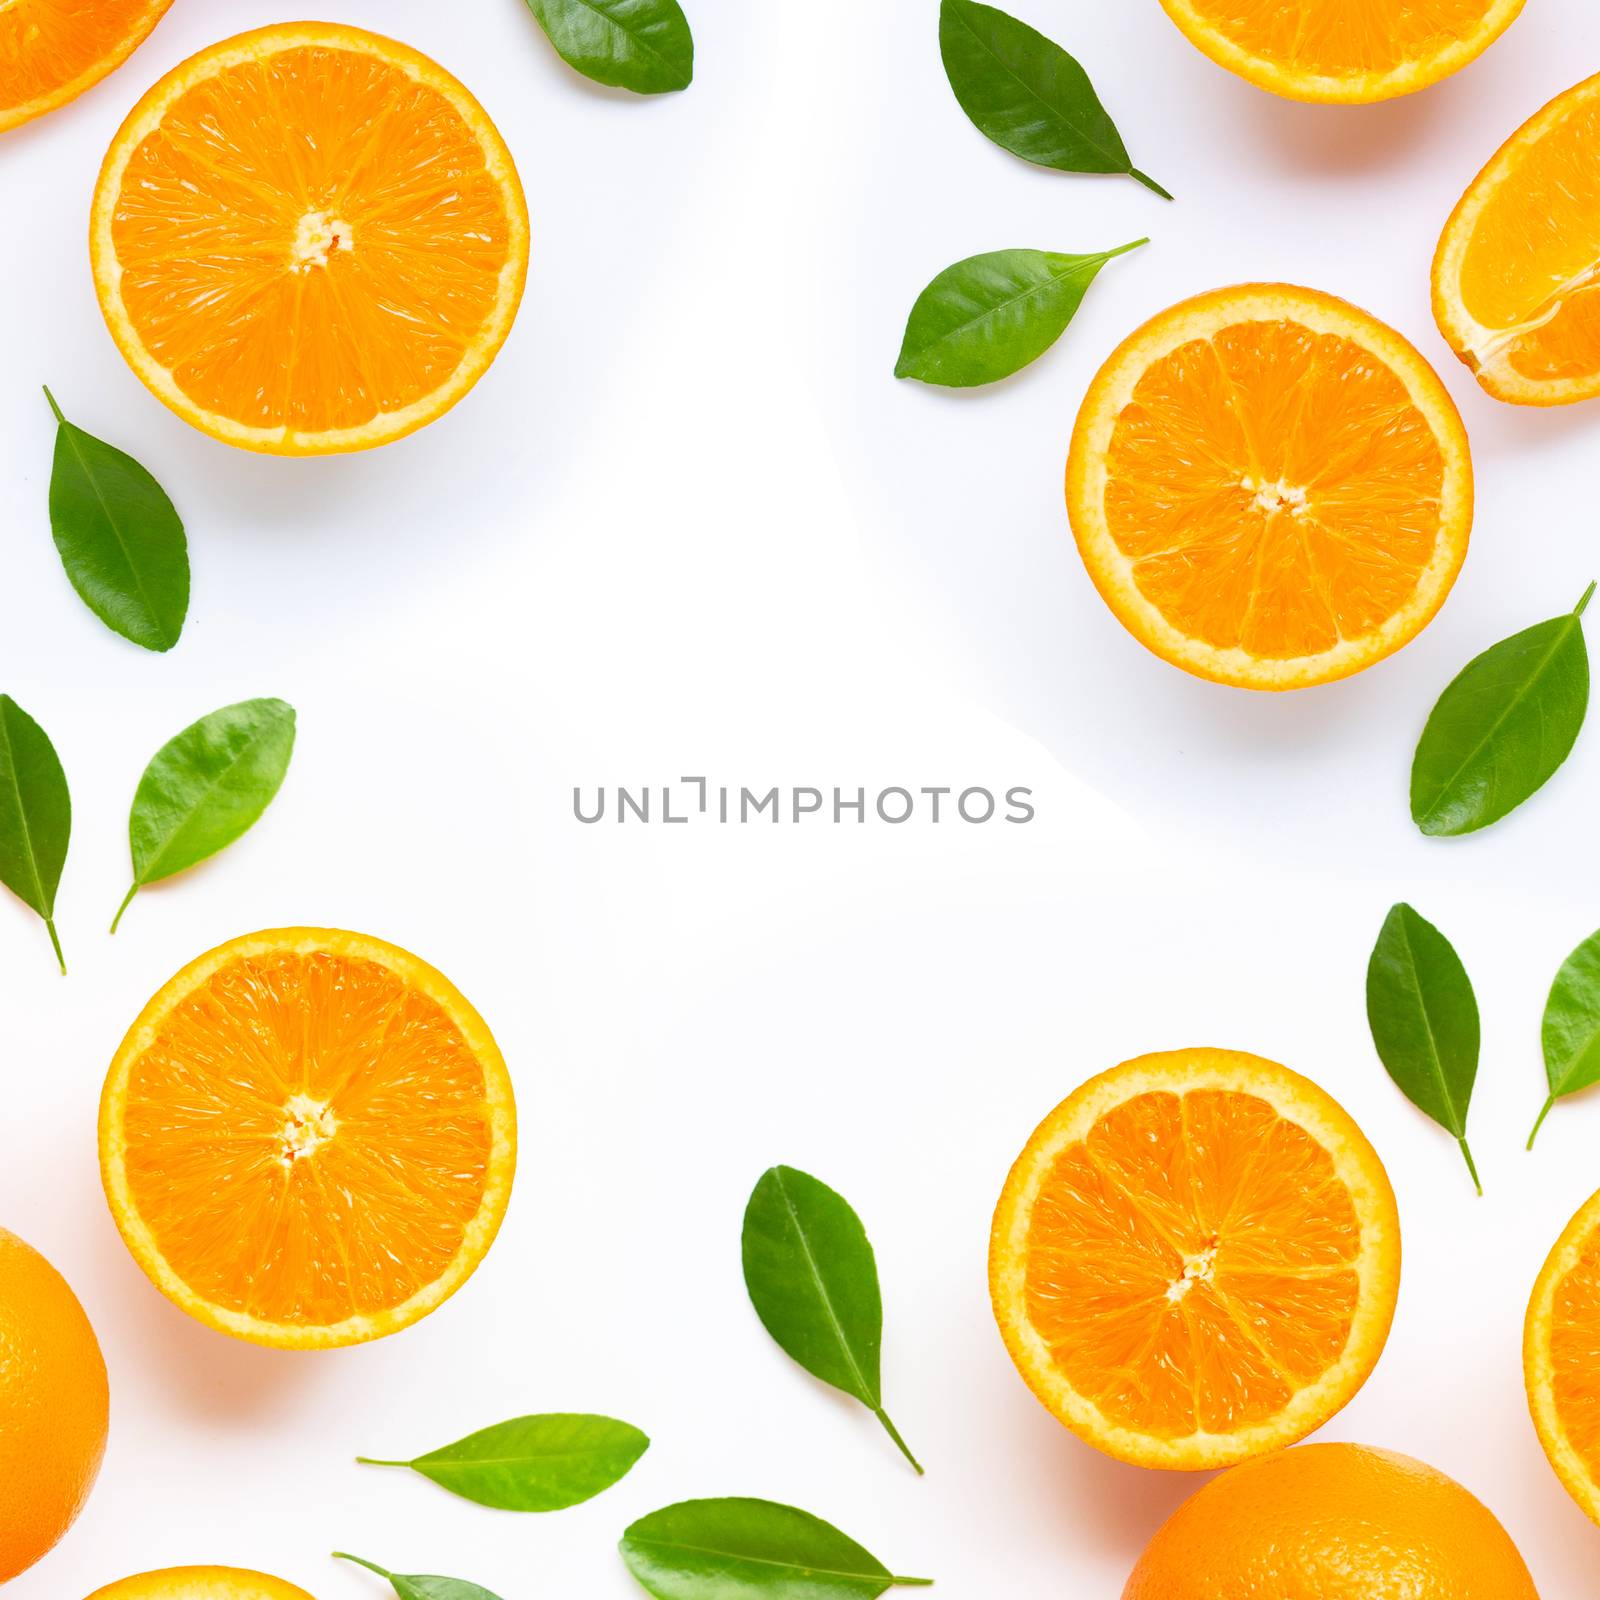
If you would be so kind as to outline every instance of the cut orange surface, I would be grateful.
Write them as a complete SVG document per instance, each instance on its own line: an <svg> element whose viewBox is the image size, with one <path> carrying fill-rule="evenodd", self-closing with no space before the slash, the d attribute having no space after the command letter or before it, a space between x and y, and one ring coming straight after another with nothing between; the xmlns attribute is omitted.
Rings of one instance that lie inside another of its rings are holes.
<svg viewBox="0 0 1600 1600"><path fill-rule="evenodd" d="M212 1566L184 1566L151 1571L114 1582L96 1591L87 1600L313 1600L309 1594L297 1586L263 1573L236 1568Z"/></svg>
<svg viewBox="0 0 1600 1600"><path fill-rule="evenodd" d="M95 289L112 335L138 376L184 420L228 443L272 453L312 454L361 449L391 441L439 417L482 377L508 335L525 283L529 244L527 209L511 155L481 105L441 67L402 44L346 26L292 23L249 33L211 47L174 70L137 104L107 152L90 219Z"/></svg>
<svg viewBox="0 0 1600 1600"><path fill-rule="evenodd" d="M1530 1409L1541 1444L1560 1480L1585 1513L1600 1524L1600 1193L1596 1193L1577 1213L1562 1234L1540 1272L1528 1307L1524 1340L1524 1371Z"/></svg>
<svg viewBox="0 0 1600 1600"><path fill-rule="evenodd" d="M0 5L0 132L20 125L70 102L116 69L147 37L172 4L172 0L12 0Z"/></svg>
<svg viewBox="0 0 1600 1600"><path fill-rule="evenodd" d="M1600 396L1600 79L1597 75L1558 96L1517 131L1474 179L1445 226L1432 267L1432 294L1435 317L1447 341L1491 396L1517 404L1554 405Z"/></svg>
<svg viewBox="0 0 1600 1600"><path fill-rule="evenodd" d="M1069 453L1065 489L1072 526L1090 577L1119 620L1148 648L1175 665L1212 681L1271 691L1343 678L1396 651L1424 627L1442 604L1465 558L1472 513L1472 476L1467 439L1458 412L1435 372L1407 341L1372 316L1327 293L1284 285L1248 285L1204 293L1158 314L1123 342L1098 372L1080 408Z"/></svg>
<svg viewBox="0 0 1600 1600"><path fill-rule="evenodd" d="M345 1345L390 1334L419 1320L460 1287L488 1251L507 1207L515 1163L516 1133L512 1088L503 1059L482 1019L444 976L401 949L360 934L300 927L237 938L189 964L152 999L121 1045L104 1085L99 1129L102 1176L113 1216L135 1259L164 1294L205 1324L256 1343L291 1348Z"/></svg>
<svg viewBox="0 0 1600 1600"><path fill-rule="evenodd" d="M1381 1162L1354 1122L1323 1090L1288 1069L1253 1055L1208 1048L1139 1057L1087 1082L1052 1112L1030 1139L1005 1184L992 1229L990 1281L995 1314L1012 1359L1036 1396L1065 1425L1098 1450L1135 1465L1194 1470L1226 1466L1292 1444L1331 1418L1363 1384L1383 1350L1396 1304L1400 1266L1399 1224L1394 1197Z"/></svg>
<svg viewBox="0 0 1600 1600"><path fill-rule="evenodd" d="M1392 98L1427 87L1470 63L1503 33L1520 13L1526 0L1161 0L1166 11L1190 40L1211 59L1260 87L1289 98L1313 102L1362 103Z"/></svg>

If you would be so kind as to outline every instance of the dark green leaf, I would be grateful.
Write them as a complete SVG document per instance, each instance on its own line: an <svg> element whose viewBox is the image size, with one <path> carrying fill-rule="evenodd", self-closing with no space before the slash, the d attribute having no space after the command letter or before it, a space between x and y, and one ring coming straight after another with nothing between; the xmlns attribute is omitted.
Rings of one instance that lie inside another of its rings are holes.
<svg viewBox="0 0 1600 1600"><path fill-rule="evenodd" d="M945 386L966 387L994 382L1031 363L1059 338L1076 313L1091 282L1107 261L1149 242L1143 239L1110 251L1086 255L1066 255L1027 249L1001 250L964 259L940 272L917 297L908 321L894 375Z"/></svg>
<svg viewBox="0 0 1600 1600"><path fill-rule="evenodd" d="M1007 13L973 0L941 0L940 45L945 70L959 103L972 122L993 142L1031 162L1063 171L1129 175L1167 200L1173 197L1149 176L1134 167L1120 135L1080 64L1051 40Z"/></svg>
<svg viewBox="0 0 1600 1600"><path fill-rule="evenodd" d="M235 841L255 823L277 793L288 768L295 738L295 712L278 699L256 699L221 708L184 729L158 751L144 772L133 800L129 828L134 880L112 926L112 932L138 889L198 863Z"/></svg>
<svg viewBox="0 0 1600 1600"><path fill-rule="evenodd" d="M69 580L85 603L109 628L136 644L153 651L167 651L179 640L190 599L190 571L184 527L169 497L148 471L131 457L68 422L47 387L45 393L58 422L49 500L53 536Z"/></svg>
<svg viewBox="0 0 1600 1600"><path fill-rule="evenodd" d="M593 1498L626 1475L649 1447L647 1436L629 1424L598 1415L548 1414L520 1417L478 1431L450 1445L408 1461L357 1458L364 1464L408 1467L456 1494L492 1508L525 1512L545 1512L567 1508Z"/></svg>
<svg viewBox="0 0 1600 1600"><path fill-rule="evenodd" d="M490 1591L477 1584L454 1578L423 1574L400 1574L391 1572L372 1562L345 1552L335 1551L334 1556L366 1568L384 1578L390 1583L400 1600L500 1600Z"/></svg>
<svg viewBox="0 0 1600 1600"><path fill-rule="evenodd" d="M692 81L694 49L690 26L677 0L526 0L530 8L558 52L576 70L595 81L646 95L686 89Z"/></svg>
<svg viewBox="0 0 1600 1600"><path fill-rule="evenodd" d="M824 1521L798 1509L759 1499L734 1498L687 1501L662 1509L632 1524L619 1545L624 1561L638 1582L657 1600L855 1600L879 1595L892 1586L927 1586L930 1580L894 1576L863 1548Z"/></svg>
<svg viewBox="0 0 1600 1600"><path fill-rule="evenodd" d="M850 1204L824 1183L791 1167L777 1166L762 1175L749 1199L743 1223L742 1254L744 1277L752 1303L769 1334L790 1357L815 1376L868 1406L915 1469L922 1471L882 1407L880 1365L882 1306L875 1256L863 1226Z"/></svg>
<svg viewBox="0 0 1600 1600"><path fill-rule="evenodd" d="M66 969L54 920L55 900L67 853L71 827L71 801L65 775L52 743L37 723L8 695L0 694L0 881L44 920L63 975Z"/></svg>
<svg viewBox="0 0 1600 1600"><path fill-rule="evenodd" d="M1499 820L1537 791L1566 760L1582 727L1589 696L1589 663L1580 619L1594 589L1593 583L1573 611L1513 635L1476 657L1447 687L1428 718L1413 761L1410 802L1413 819L1425 835L1467 834Z"/></svg>
<svg viewBox="0 0 1600 1600"><path fill-rule="evenodd" d="M1581 942L1568 956L1557 973L1547 999L1541 1033L1549 1094L1527 1143L1529 1148L1556 1101L1600 1082L1600 931Z"/></svg>
<svg viewBox="0 0 1600 1600"><path fill-rule="evenodd" d="M1479 1063L1480 1041L1479 1014L1471 981L1453 947L1441 932L1406 903L1392 906L1370 957L1366 987L1368 1020L1377 1053L1394 1082L1413 1104L1455 1136L1479 1193L1483 1192L1466 1136L1467 1116Z"/></svg>

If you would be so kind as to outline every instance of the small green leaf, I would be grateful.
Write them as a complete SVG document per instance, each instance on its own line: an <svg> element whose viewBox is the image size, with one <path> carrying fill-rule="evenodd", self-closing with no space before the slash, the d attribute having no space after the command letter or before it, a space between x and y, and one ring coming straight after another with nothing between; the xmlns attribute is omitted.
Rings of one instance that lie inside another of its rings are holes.
<svg viewBox="0 0 1600 1600"><path fill-rule="evenodd" d="M195 865L238 839L258 820L280 788L288 768L295 738L295 711L278 699L256 699L218 709L183 730L159 750L146 768L136 791L128 823L134 880L112 924L113 933L138 889Z"/></svg>
<svg viewBox="0 0 1600 1600"><path fill-rule="evenodd" d="M0 694L0 881L44 920L62 975L67 972L54 920L55 900L68 849L71 829L71 802L67 781L52 743L40 726L8 695Z"/></svg>
<svg viewBox="0 0 1600 1600"><path fill-rule="evenodd" d="M1529 1149L1556 1101L1600 1082L1600 931L1581 942L1565 959L1550 988L1542 1021L1541 1036L1549 1093L1528 1140Z"/></svg>
<svg viewBox="0 0 1600 1600"><path fill-rule="evenodd" d="M648 1449L648 1437L629 1424L601 1416L574 1414L527 1415L479 1430L452 1444L408 1461L357 1458L362 1464L410 1468L451 1492L488 1507L521 1512L547 1512L567 1508L591 1499L623 1478Z"/></svg>
<svg viewBox="0 0 1600 1600"><path fill-rule="evenodd" d="M592 80L645 95L684 90L693 77L694 47L690 25L677 0L527 0L530 9L564 61Z"/></svg>
<svg viewBox="0 0 1600 1600"><path fill-rule="evenodd" d="M686 1500L638 1520L626 1530L619 1548L626 1566L643 1588L658 1600L869 1600L896 1586L928 1586L932 1580L897 1577L859 1545L826 1522L798 1509L757 1498Z"/></svg>
<svg viewBox="0 0 1600 1600"><path fill-rule="evenodd" d="M47 387L44 392L58 423L48 503L53 536L69 580L86 605L112 630L148 650L163 652L173 648L181 634L190 599L190 569L184 527L169 497L150 473L136 460L68 422Z"/></svg>
<svg viewBox="0 0 1600 1600"><path fill-rule="evenodd" d="M778 1165L762 1175L747 1204L742 1233L742 1261L747 1290L760 1320L777 1344L804 1369L868 1407L919 1475L923 1471L888 1417L882 1403L880 1369L882 1306L875 1256L861 1221L845 1199L819 1180L793 1168Z"/></svg>
<svg viewBox="0 0 1600 1600"><path fill-rule="evenodd" d="M1392 906L1370 957L1366 987L1368 1020L1377 1053L1394 1082L1414 1105L1456 1138L1478 1193L1483 1193L1466 1135L1467 1116L1479 1063L1480 1023L1474 992L1466 970L1448 939L1408 904Z"/></svg>
<svg viewBox="0 0 1600 1600"><path fill-rule="evenodd" d="M334 1551L334 1558L348 1561L372 1571L389 1582L400 1600L499 1600L498 1596L482 1586L463 1580L435 1575L394 1573L372 1562L345 1552Z"/></svg>
<svg viewBox="0 0 1600 1600"><path fill-rule="evenodd" d="M1447 686L1428 718L1413 760L1410 798L1412 817L1423 834L1453 836L1476 831L1502 818L1536 792L1566 760L1582 728L1589 697L1589 663L1580 619L1596 586L1592 583L1573 611L1513 635L1478 656Z"/></svg>
<svg viewBox="0 0 1600 1600"><path fill-rule="evenodd" d="M1060 46L1009 14L973 0L941 0L940 48L948 80L965 114L990 140L1024 159L1054 169L1073 172L1128 175L1167 200L1173 197L1151 177L1134 167L1122 139L1081 65Z"/></svg>
<svg viewBox="0 0 1600 1600"><path fill-rule="evenodd" d="M967 258L941 271L918 296L908 320L894 376L950 387L968 387L994 382L1031 363L1057 340L1074 317L1090 284L1106 262L1149 242L1142 239L1110 251L1086 255L1059 254L1027 249L1002 250Z"/></svg>

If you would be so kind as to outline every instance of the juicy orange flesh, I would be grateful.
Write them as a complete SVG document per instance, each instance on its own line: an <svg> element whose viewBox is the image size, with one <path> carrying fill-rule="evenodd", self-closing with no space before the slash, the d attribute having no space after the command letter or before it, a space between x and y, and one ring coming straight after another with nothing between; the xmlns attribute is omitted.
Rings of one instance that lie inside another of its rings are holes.
<svg viewBox="0 0 1600 1600"><path fill-rule="evenodd" d="M315 1326L394 1307L439 1277L455 1259L484 1194L491 1146L482 1069L458 1029L439 1005L375 962L317 952L263 954L222 968L169 1012L130 1074L125 1117L127 1177L132 1200L168 1263L188 1286L214 1305L266 1321Z"/></svg>
<svg viewBox="0 0 1600 1600"><path fill-rule="evenodd" d="M1107 456L1106 523L1142 594L1180 633L1219 648L1241 648L1258 659L1314 656L1374 631L1411 599L1438 541L1445 462L1430 424L1393 371L1355 341L1282 320L1251 320L1180 346L1148 367L1116 422Z"/></svg>
<svg viewBox="0 0 1600 1600"><path fill-rule="evenodd" d="M130 33L143 27L155 6L152 0L15 0L9 5L0 5L0 113L29 103L68 85L123 46Z"/></svg>
<svg viewBox="0 0 1600 1600"><path fill-rule="evenodd" d="M433 394L449 379L496 305L499 275L509 256L509 221L501 191L468 124L444 96L381 58L350 50L308 45L223 69L185 92L131 155L111 226L125 308L146 349L193 402L207 411L247 426L304 433L357 427Z"/></svg>
<svg viewBox="0 0 1600 1600"><path fill-rule="evenodd" d="M1386 71L1432 57L1479 32L1494 0L1194 0L1194 10L1225 38L1254 55L1330 76Z"/></svg>
<svg viewBox="0 0 1600 1600"><path fill-rule="evenodd" d="M1325 1148L1259 1097L1229 1090L1141 1093L1108 1113L1056 1159L1035 1205L1027 1238L1026 1313L1065 1379L1114 1423L1152 1437L1181 1438L1200 1431L1225 1434L1269 1419L1340 1359L1355 1321L1361 1227L1349 1194Z"/></svg>
<svg viewBox="0 0 1600 1600"><path fill-rule="evenodd" d="M1575 1267L1558 1284L1555 1293L1551 1342L1553 1400L1564 1434L1594 1480L1600 1484L1600 1234L1591 1234Z"/></svg>

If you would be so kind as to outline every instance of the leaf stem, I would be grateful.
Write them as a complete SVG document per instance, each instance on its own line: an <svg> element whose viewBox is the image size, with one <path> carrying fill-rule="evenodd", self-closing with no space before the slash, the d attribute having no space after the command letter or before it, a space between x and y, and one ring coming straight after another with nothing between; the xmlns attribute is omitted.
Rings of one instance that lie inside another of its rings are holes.
<svg viewBox="0 0 1600 1600"><path fill-rule="evenodd" d="M335 1550L332 1554L333 1558L348 1561L370 1570L386 1579L392 1580L393 1575L385 1569L370 1561L346 1552Z"/></svg>
<svg viewBox="0 0 1600 1600"><path fill-rule="evenodd" d="M880 1406L874 1408L874 1413L894 1443L919 1476L925 1475L924 1470L910 1450L884 1408Z"/></svg>
<svg viewBox="0 0 1600 1600"><path fill-rule="evenodd" d="M931 1579L900 1576L891 1576L890 1581L891 1586L908 1587L924 1587L933 1586L935 1581Z"/></svg>
<svg viewBox="0 0 1600 1600"><path fill-rule="evenodd" d="M1128 253L1150 243L1149 237L1145 236L1104 253L1103 260L1109 260Z"/></svg>
<svg viewBox="0 0 1600 1600"><path fill-rule="evenodd" d="M1130 168L1127 174L1159 196L1169 201L1173 200L1173 195L1147 174L1136 168Z"/></svg>
<svg viewBox="0 0 1600 1600"><path fill-rule="evenodd" d="M1479 1197L1483 1196L1483 1187L1466 1136L1459 1136L1458 1142Z"/></svg>
<svg viewBox="0 0 1600 1600"><path fill-rule="evenodd" d="M357 1456L355 1460L357 1464L370 1465L384 1467L409 1468L413 1464L408 1461L380 1459Z"/></svg>
<svg viewBox="0 0 1600 1600"><path fill-rule="evenodd" d="M115 935L123 915L137 893L140 886L137 879L131 886L127 894L116 913L110 927L110 934Z"/></svg>
<svg viewBox="0 0 1600 1600"><path fill-rule="evenodd" d="M1594 594L1597 586L1597 582L1592 580L1574 610L1574 616L1581 618L1590 600Z"/></svg>
<svg viewBox="0 0 1600 1600"><path fill-rule="evenodd" d="M59 966L61 975L64 976L68 973L56 927L53 917L46 917L45 923Z"/></svg>
<svg viewBox="0 0 1600 1600"><path fill-rule="evenodd" d="M50 390L47 385L42 387L46 398L53 412L58 423L62 425L66 425L66 419Z"/></svg>
<svg viewBox="0 0 1600 1600"><path fill-rule="evenodd" d="M1553 1092L1546 1101L1540 1112L1527 1141L1526 1149L1531 1151L1538 1134L1545 1120L1555 1105L1556 1097Z"/></svg>

